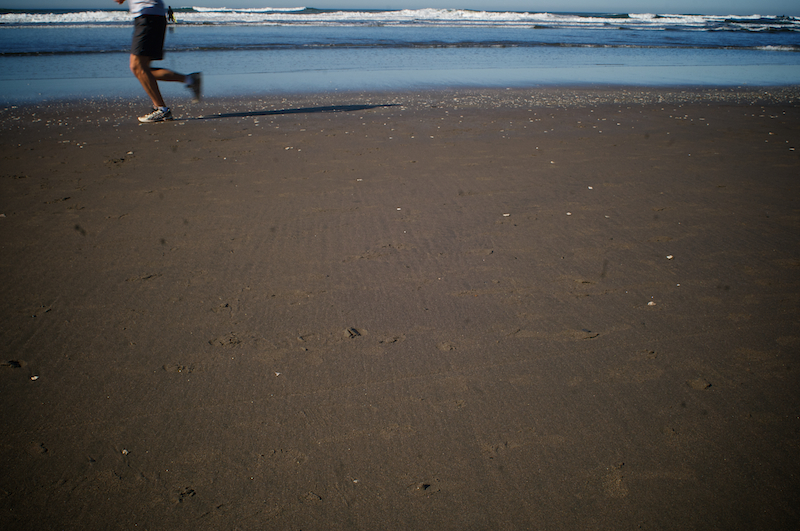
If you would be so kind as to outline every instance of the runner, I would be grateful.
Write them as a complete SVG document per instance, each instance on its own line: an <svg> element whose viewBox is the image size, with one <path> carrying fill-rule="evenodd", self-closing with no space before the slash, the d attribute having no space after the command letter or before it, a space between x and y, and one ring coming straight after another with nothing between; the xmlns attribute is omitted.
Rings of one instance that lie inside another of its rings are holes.
<svg viewBox="0 0 800 531"><path fill-rule="evenodd" d="M201 96L202 73L198 72L186 75L163 68L151 68L151 62L163 59L163 46L167 23L167 13L162 0L129 0L129 11L135 17L133 39L130 58L130 69L140 82L145 91L152 101L154 109L148 114L138 118L141 123L149 123L173 120L171 110L166 106L158 86L158 81L175 82L182 82L193 92L193 101L199 101ZM113 0L121 6L126 0Z"/></svg>

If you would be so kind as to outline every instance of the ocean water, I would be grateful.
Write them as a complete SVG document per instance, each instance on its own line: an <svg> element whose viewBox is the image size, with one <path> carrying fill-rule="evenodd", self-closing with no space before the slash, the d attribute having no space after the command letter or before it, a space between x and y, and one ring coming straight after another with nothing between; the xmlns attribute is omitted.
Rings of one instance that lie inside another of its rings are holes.
<svg viewBox="0 0 800 531"><path fill-rule="evenodd" d="M204 71L206 97L332 91L435 89L454 87L534 87L554 85L759 86L800 84L800 18L754 15L745 17L662 14L618 14L503 12L428 9L391 11L340 11L299 7L279 9L184 8L175 12L179 23L169 26L164 62L154 63L180 72ZM124 10L82 11L80 10L0 12L0 99L7 103L56 98L113 97L143 94L127 67L132 27L130 15ZM166 97L187 96L178 83L161 85Z"/></svg>

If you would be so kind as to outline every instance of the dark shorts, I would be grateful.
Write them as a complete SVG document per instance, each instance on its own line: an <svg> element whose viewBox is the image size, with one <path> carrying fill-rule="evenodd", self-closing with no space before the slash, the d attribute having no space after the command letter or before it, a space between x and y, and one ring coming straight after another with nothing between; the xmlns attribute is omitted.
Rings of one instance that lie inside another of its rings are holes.
<svg viewBox="0 0 800 531"><path fill-rule="evenodd" d="M153 60L159 60L163 59L163 48L165 35L167 24L166 18L162 16L144 15L134 18L134 30L131 50L131 54L135 55L148 57Z"/></svg>

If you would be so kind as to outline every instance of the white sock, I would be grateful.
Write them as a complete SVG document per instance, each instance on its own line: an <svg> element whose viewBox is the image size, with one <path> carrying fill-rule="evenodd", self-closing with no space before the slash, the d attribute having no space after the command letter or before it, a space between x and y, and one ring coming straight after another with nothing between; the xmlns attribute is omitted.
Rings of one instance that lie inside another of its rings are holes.
<svg viewBox="0 0 800 531"><path fill-rule="evenodd" d="M165 106L163 107L158 107L158 110L165 112L169 111L169 108Z"/></svg>

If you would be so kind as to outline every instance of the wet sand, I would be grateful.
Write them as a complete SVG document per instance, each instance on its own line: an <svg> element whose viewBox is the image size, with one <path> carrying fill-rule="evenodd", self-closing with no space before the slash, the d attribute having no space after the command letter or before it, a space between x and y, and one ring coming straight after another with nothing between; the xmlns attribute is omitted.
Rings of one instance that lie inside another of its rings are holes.
<svg viewBox="0 0 800 531"><path fill-rule="evenodd" d="M3 529L456 529L793 529L800 523L800 178L800 102L796 91L698 91L626 89L327 95L175 104L172 123L140 125L134 119L147 109L143 101L57 102L0 110L1 384L0 525Z"/></svg>

